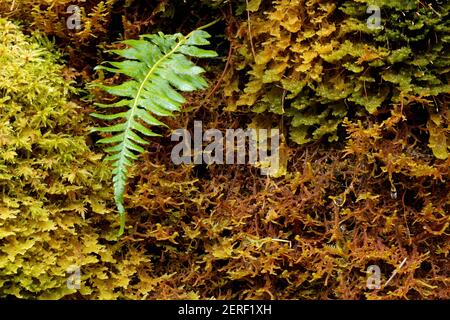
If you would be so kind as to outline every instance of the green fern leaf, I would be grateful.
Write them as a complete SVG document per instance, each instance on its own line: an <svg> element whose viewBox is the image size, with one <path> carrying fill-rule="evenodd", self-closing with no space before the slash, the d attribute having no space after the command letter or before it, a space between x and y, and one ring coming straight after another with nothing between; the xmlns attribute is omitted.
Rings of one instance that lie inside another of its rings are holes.
<svg viewBox="0 0 450 320"><path fill-rule="evenodd" d="M144 150L142 146L148 144L144 137L159 136L150 130L149 126L166 126L154 116L173 116L173 112L179 111L185 99L179 92L189 92L207 87L207 83L202 76L204 70L193 63L188 57L206 58L218 56L215 51L202 49L197 46L208 45L210 35L202 29L212 24L210 24L183 36L182 34L166 35L162 33L143 35L137 40L128 40L122 41L128 48L111 51L126 60L118 62L109 62L105 65L96 66L96 70L103 70L128 76L129 80L118 85L112 86L96 85L110 94L122 98L113 104L95 104L100 108L120 108L120 112L112 114L105 114L93 113L92 116L107 121L120 119L121 122L105 127L95 128L94 131L113 134L109 137L101 139L97 143L113 145L105 149L110 155L104 159L112 162L113 170L114 197L120 218L120 225L119 236L123 234L125 226L124 194L129 168ZM125 106L128 110L124 111Z"/></svg>

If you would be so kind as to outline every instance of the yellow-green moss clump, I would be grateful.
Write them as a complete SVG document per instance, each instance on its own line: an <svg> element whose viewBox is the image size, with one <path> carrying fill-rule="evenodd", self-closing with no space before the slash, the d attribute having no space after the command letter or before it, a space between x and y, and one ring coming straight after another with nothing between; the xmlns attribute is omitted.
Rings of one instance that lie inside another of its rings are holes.
<svg viewBox="0 0 450 320"><path fill-rule="evenodd" d="M1 19L0 26L0 146L0 296L35 297L58 298L76 291L66 288L67 269L74 264L84 269L96 263L105 252L105 247L99 244L100 231L90 226L101 220L101 215L109 212L104 201L111 198L109 170L100 163L102 155L90 151L85 136L88 125L78 105L68 100L72 89L62 75L62 67L58 62L58 55L39 45L38 38L26 38L12 22Z"/></svg>

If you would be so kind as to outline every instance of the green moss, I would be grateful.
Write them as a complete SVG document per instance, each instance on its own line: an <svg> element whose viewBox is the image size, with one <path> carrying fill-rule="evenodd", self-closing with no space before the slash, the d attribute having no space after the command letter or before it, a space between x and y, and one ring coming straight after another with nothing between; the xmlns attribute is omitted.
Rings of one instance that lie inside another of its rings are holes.
<svg viewBox="0 0 450 320"><path fill-rule="evenodd" d="M106 249L95 238L87 244L89 224L110 211L105 204L112 195L109 185L109 170L100 162L102 155L90 151L86 141L86 132L88 124L79 106L68 99L74 90L70 83L63 78L59 55L41 46L36 39L24 36L14 24L0 18L0 62L2 69L0 76L0 163L0 239L0 296L13 295L20 297L45 297L58 298L73 292L65 284L67 277L66 272L70 265L89 265L98 260L96 256Z"/></svg>
<svg viewBox="0 0 450 320"><path fill-rule="evenodd" d="M283 112L292 119L291 139L301 144L329 135L334 141L336 131L345 116L355 114L359 116L379 115L388 112L397 104L404 104L406 96L433 99L441 109L445 109L444 97L450 92L449 80L450 60L448 43L450 34L449 18L450 4L446 3L425 5L415 1L359 1L349 0L337 3L333 1L293 1L282 0L273 2L271 8L252 14L251 19L242 21L238 33L229 36L237 51L233 72L227 75L225 93L228 97L228 107L230 111L263 110L280 114L267 106L261 110L261 104L283 102ZM381 28L373 30L368 27L366 10L369 5L378 5L381 10ZM336 114L331 111L334 104L345 105L345 111ZM433 105L427 104L428 113L433 112ZM300 117L304 119L302 129L298 126ZM326 108L330 111L324 116Z"/></svg>

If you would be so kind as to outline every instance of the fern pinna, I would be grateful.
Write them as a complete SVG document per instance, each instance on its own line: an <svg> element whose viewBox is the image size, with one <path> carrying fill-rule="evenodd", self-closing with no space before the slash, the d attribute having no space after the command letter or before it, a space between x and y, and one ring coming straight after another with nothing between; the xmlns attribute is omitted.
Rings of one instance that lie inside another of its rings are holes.
<svg viewBox="0 0 450 320"><path fill-rule="evenodd" d="M148 126L166 126L153 116L172 116L174 111L179 111L186 99L177 91L186 92L207 88L207 83L202 76L204 69L195 65L188 57L205 58L218 56L215 51L202 49L197 46L208 45L210 35L201 29L208 27L211 23L190 33L186 36L180 34L166 35L162 33L142 35L139 40L126 40L121 42L128 47L118 50L111 50L125 60L118 62L108 62L108 66L100 65L95 68L126 75L130 79L118 85L112 86L96 85L110 94L121 98L112 104L103 104L97 103L96 106L103 108L119 108L119 112L112 114L103 114L93 113L92 116L107 121L121 119L120 123L105 127L95 128L94 131L111 133L112 136L98 140L102 144L113 144L104 150L111 155L104 159L112 162L113 170L114 198L120 217L120 225L119 236L123 234L125 225L124 195L128 171L133 162L145 149L141 146L149 143L143 137L159 136L148 128Z"/></svg>

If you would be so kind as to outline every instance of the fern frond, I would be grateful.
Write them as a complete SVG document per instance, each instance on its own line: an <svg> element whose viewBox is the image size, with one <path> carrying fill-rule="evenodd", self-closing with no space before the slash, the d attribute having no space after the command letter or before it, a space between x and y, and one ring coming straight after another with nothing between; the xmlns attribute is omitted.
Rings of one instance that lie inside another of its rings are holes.
<svg viewBox="0 0 450 320"><path fill-rule="evenodd" d="M129 80L118 85L112 86L97 85L102 89L112 95L122 98L113 104L95 104L101 108L119 108L120 112L112 114L106 114L92 113L94 117L108 121L121 119L121 122L105 127L97 128L93 131L112 133L110 137L101 139L97 143L113 145L104 150L110 154L105 160L112 161L113 171L114 197L120 218L120 225L119 236L124 233L125 221L125 211L123 200L129 168L144 150L142 146L148 144L144 137L159 136L148 128L154 126L166 126L154 116L172 116L174 111L179 111L186 99L178 92L187 92L207 88L207 83L202 76L204 70L190 61L189 57L205 58L218 56L215 51L198 48L208 44L210 35L204 31L202 27L185 36L181 34L167 35L162 33L142 35L139 40L126 40L121 42L128 46L124 49L112 51L125 60L118 62L107 62L107 66L103 65L97 66L97 70L103 69L110 72L123 74L129 77Z"/></svg>

